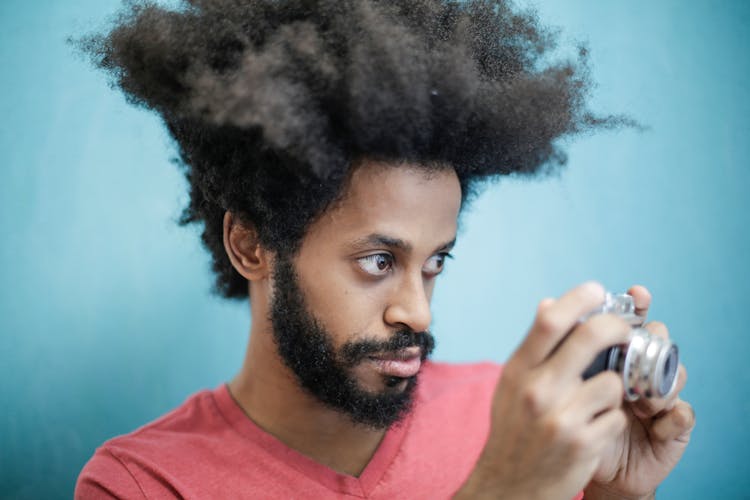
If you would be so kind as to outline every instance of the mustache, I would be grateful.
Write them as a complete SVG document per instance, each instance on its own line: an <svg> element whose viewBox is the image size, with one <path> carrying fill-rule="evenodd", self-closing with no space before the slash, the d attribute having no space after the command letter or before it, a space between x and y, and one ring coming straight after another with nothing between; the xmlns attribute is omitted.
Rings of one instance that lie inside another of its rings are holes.
<svg viewBox="0 0 750 500"><path fill-rule="evenodd" d="M398 330L391 338L386 341L379 341L366 339L357 341L348 342L341 348L341 361L349 365L353 365L365 359L374 354L379 354L399 351L406 348L417 347L421 348L421 359L424 360L431 354L435 346L435 340L433 335L429 331L419 332L415 332L408 330Z"/></svg>

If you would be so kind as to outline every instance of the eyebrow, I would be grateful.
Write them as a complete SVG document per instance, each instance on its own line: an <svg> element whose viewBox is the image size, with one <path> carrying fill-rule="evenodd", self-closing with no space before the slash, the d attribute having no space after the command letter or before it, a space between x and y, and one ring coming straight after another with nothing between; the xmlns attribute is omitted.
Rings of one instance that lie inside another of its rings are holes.
<svg viewBox="0 0 750 500"><path fill-rule="evenodd" d="M411 252L413 248L411 244L402 239L389 236L377 233L373 233L364 237L353 240L350 245L354 250L372 246L383 246L398 249L406 253ZM438 246L435 251L450 251L454 246L456 242L456 238L455 238Z"/></svg>

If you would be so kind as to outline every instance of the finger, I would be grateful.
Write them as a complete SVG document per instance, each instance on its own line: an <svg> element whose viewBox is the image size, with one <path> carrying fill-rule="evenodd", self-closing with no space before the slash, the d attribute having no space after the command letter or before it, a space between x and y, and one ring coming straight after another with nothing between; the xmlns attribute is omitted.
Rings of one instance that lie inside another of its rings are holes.
<svg viewBox="0 0 750 500"><path fill-rule="evenodd" d="M513 357L517 361L530 368L536 366L546 359L555 348L563 337L572 329L581 317L602 304L604 300L605 290L600 284L593 282L588 282L570 290L557 300L550 302L547 298L539 304L535 320L529 333Z"/></svg>
<svg viewBox="0 0 750 500"><path fill-rule="evenodd" d="M653 398L640 399L633 403L632 408L635 415L641 419L650 418L662 412L671 410L675 405L679 398L679 394L685 386L687 379L687 373L684 366L680 365L678 369L677 381L673 390L670 394L668 398L661 399Z"/></svg>
<svg viewBox="0 0 750 500"><path fill-rule="evenodd" d="M647 323L642 327L645 329L652 335L658 336L665 339L669 339L670 338L668 329L665 324L657 321L652 321Z"/></svg>
<svg viewBox="0 0 750 500"><path fill-rule="evenodd" d="M687 381L687 373L686 369L684 365L680 364L678 368L678 379L674 390L672 394L667 399L669 403L666 409L671 409L674 405L676 401L679 397L679 395L685 386Z"/></svg>
<svg viewBox="0 0 750 500"><path fill-rule="evenodd" d="M572 398L564 411L573 412L579 417L572 419L577 422L588 423L607 410L618 408L622 405L624 389L622 379L617 373L610 371L605 371L583 382L573 398Z"/></svg>
<svg viewBox="0 0 750 500"><path fill-rule="evenodd" d="M605 314L595 316L575 328L565 339L557 350L544 365L546 369L552 370L560 378L579 377L593 361L600 352L612 346L625 343L630 335L631 327L626 321L614 315Z"/></svg>
<svg viewBox="0 0 750 500"><path fill-rule="evenodd" d="M596 418L589 424L588 431L594 442L599 443L598 451L602 450L612 443L624 432L628 421L625 412L620 408L614 408L603 413Z"/></svg>
<svg viewBox="0 0 750 500"><path fill-rule="evenodd" d="M694 410L690 404L682 400L678 400L673 408L660 417L655 418L649 430L649 434L655 439L661 441L670 441L687 436L692 430L696 422Z"/></svg>
<svg viewBox="0 0 750 500"><path fill-rule="evenodd" d="M641 285L634 285L628 289L627 293L633 297L636 315L646 317L651 303L652 297L648 289Z"/></svg>

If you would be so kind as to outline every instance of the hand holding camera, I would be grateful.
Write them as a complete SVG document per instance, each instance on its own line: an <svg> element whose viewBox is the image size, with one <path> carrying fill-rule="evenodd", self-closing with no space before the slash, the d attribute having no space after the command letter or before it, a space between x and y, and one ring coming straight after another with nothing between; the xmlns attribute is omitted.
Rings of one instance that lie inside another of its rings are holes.
<svg viewBox="0 0 750 500"><path fill-rule="evenodd" d="M636 497L650 495L677 462L687 444L694 420L691 407L677 397L685 381L685 371L678 361L677 347L670 342L666 327L659 323L643 324L651 295L642 287L632 287L627 295L606 294L600 284L588 283L573 289L557 299L546 299L539 304L537 315L527 336L505 366L493 399L490 436L477 465L458 496L481 493L507 498L572 498L585 487L588 498L596 498L600 488L614 494Z"/></svg>

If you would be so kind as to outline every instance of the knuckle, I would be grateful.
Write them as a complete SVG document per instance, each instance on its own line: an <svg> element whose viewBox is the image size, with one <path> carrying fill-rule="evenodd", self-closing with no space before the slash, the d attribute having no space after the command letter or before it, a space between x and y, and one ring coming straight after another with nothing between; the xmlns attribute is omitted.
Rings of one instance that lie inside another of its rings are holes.
<svg viewBox="0 0 750 500"><path fill-rule="evenodd" d="M536 328L540 333L547 335L552 335L562 330L562 326L560 320L548 310L544 310L537 315Z"/></svg>
<svg viewBox="0 0 750 500"><path fill-rule="evenodd" d="M686 429L690 428L694 426L695 420L693 410L689 404L685 403L676 413L674 421L677 426L682 429Z"/></svg>
<svg viewBox="0 0 750 500"><path fill-rule="evenodd" d="M687 412L689 415L689 421L690 425L688 426L692 429L695 426L696 422L696 417L695 412L693 406L687 403L686 404L686 408Z"/></svg>
<svg viewBox="0 0 750 500"><path fill-rule="evenodd" d="M539 384L535 384L526 387L523 391L522 396L522 404L528 413L533 416L539 416L544 412L545 406L545 395L543 389Z"/></svg>
<svg viewBox="0 0 750 500"><path fill-rule="evenodd" d="M543 424L542 431L545 438L550 442L556 442L565 441L565 429L563 423L559 417L553 417L545 420Z"/></svg>
<svg viewBox="0 0 750 500"><path fill-rule="evenodd" d="M681 429L687 427L688 422L689 418L688 414L684 411L679 410L675 412L673 419L674 424Z"/></svg>

